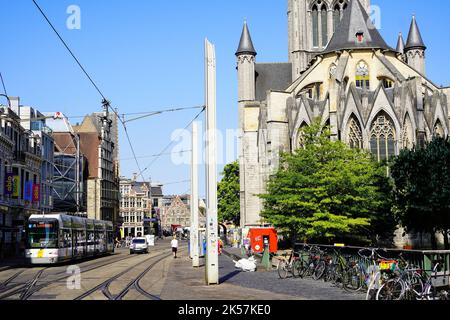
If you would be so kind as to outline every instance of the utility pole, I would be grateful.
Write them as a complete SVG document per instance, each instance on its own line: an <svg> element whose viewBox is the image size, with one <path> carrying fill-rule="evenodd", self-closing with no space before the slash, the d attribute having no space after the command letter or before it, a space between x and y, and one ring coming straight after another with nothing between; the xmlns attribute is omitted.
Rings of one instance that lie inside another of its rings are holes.
<svg viewBox="0 0 450 320"><path fill-rule="evenodd" d="M216 66L215 47L205 38L205 64L206 118L206 172L207 206L206 233L207 250L206 255L206 281L207 285L219 284L218 253L218 239L217 196L217 159L216 114Z"/></svg>
<svg viewBox="0 0 450 320"><path fill-rule="evenodd" d="M199 229L199 212L198 179L198 123L193 121L192 128L192 144L191 167L191 217L190 240L190 250L192 261L192 265L194 268L199 267L199 237L198 233Z"/></svg>

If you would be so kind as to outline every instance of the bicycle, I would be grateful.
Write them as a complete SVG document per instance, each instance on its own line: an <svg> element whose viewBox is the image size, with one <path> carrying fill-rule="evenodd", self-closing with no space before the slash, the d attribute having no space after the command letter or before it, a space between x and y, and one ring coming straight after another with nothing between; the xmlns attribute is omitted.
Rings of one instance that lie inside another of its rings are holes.
<svg viewBox="0 0 450 320"><path fill-rule="evenodd" d="M301 265L301 261L298 256L298 252L297 254L293 249L289 255L289 259L287 259L287 254L283 254L283 259L279 261L277 268L278 274L280 278L281 279L285 279L287 278L289 273L291 273L294 278L296 278L300 277L300 270L302 269Z"/></svg>
<svg viewBox="0 0 450 320"><path fill-rule="evenodd" d="M421 269L410 265L410 263L403 258L402 254L399 255L400 261L405 265L402 269L399 265L396 271L394 270L395 277L385 282L378 291L376 296L376 300L421 300L424 292L424 285L420 274Z"/></svg>

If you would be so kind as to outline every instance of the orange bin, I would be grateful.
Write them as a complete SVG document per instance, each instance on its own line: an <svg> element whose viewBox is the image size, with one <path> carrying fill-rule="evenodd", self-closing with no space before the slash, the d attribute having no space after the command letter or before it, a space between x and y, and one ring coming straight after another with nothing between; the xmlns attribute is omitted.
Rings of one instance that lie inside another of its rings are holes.
<svg viewBox="0 0 450 320"><path fill-rule="evenodd" d="M275 228L250 228L248 235L253 252L258 253L264 253L265 243L268 243L270 253L278 253L278 239L277 232Z"/></svg>

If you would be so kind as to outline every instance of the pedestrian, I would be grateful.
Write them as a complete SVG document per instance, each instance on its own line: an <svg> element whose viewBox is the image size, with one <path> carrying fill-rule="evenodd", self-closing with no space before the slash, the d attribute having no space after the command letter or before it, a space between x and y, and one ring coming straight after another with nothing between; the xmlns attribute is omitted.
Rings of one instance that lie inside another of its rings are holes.
<svg viewBox="0 0 450 320"><path fill-rule="evenodd" d="M174 256L174 259L178 258L177 257L178 241L176 236L174 236L172 241L171 242L172 252Z"/></svg>
<svg viewBox="0 0 450 320"><path fill-rule="evenodd" d="M222 253L223 247L223 243L222 239L219 239L218 244L218 254L221 255Z"/></svg>

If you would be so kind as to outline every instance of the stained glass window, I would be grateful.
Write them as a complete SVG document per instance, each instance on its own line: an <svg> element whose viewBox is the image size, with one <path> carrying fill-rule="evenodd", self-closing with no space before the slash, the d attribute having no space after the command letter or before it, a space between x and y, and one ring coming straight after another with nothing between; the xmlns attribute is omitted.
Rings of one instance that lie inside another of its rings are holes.
<svg viewBox="0 0 450 320"><path fill-rule="evenodd" d="M389 159L396 155L396 149L395 145L396 139L395 127L390 119L386 114L382 113L376 119L372 124L370 146L371 152L374 154L378 161Z"/></svg>
<svg viewBox="0 0 450 320"><path fill-rule="evenodd" d="M356 87L369 89L370 87L370 77L368 65L363 61L362 61L358 63L356 70Z"/></svg>

